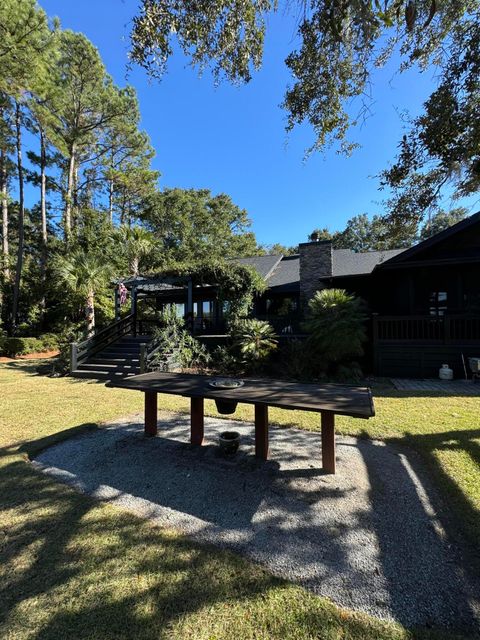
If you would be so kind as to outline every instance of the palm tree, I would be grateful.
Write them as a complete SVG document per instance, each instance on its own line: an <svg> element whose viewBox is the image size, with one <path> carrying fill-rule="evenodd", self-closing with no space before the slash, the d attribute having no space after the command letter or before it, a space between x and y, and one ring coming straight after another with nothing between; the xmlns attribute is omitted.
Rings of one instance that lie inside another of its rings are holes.
<svg viewBox="0 0 480 640"><path fill-rule="evenodd" d="M355 356L361 356L363 352L362 346L366 339L366 322L365 303L361 299L354 296L341 289L324 289L316 292L308 304L309 309L304 328L310 335L308 343L313 352L317 352L324 361L334 363L339 362Z"/></svg>
<svg viewBox="0 0 480 640"><path fill-rule="evenodd" d="M119 242L121 243L123 252L128 261L130 275L134 277L139 275L140 260L144 257L148 256L153 250L155 243L154 235L143 227L138 226L130 227L121 225L117 232Z"/></svg>
<svg viewBox="0 0 480 640"><path fill-rule="evenodd" d="M80 298L85 307L85 313L86 327L88 338L95 333L95 295L108 281L111 270L110 266L98 255L77 250L72 253L68 256L57 258L55 266L55 272L59 282L64 286L76 297Z"/></svg>
<svg viewBox="0 0 480 640"><path fill-rule="evenodd" d="M244 319L239 322L235 328L234 333L234 340L240 351L245 363L259 363L267 358L276 348L278 343L274 329L268 322L255 319Z"/></svg>

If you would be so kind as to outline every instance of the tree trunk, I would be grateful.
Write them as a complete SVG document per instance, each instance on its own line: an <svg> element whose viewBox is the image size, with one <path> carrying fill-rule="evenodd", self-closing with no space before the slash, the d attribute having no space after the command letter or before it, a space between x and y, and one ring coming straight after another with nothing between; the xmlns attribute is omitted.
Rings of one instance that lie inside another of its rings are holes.
<svg viewBox="0 0 480 640"><path fill-rule="evenodd" d="M130 270L130 272L133 277L137 277L139 274L139 258L136 256L131 259Z"/></svg>
<svg viewBox="0 0 480 640"><path fill-rule="evenodd" d="M113 179L109 179L109 219L111 224L113 225L113 198L114 186Z"/></svg>
<svg viewBox="0 0 480 640"><path fill-rule="evenodd" d="M72 199L72 208L71 221L72 231L74 231L76 226L78 222L77 217L77 213L79 209L78 194L78 187L79 181L78 170L78 166L76 162L74 168Z"/></svg>
<svg viewBox="0 0 480 640"><path fill-rule="evenodd" d="M2 251L3 271L4 281L7 282L10 280L9 255L9 232L8 228L9 224L8 209L8 192L7 181L6 154L3 148L0 152L0 193L2 213Z"/></svg>
<svg viewBox="0 0 480 640"><path fill-rule="evenodd" d="M126 220L126 198L125 189L123 189L122 192L122 201L121 205L120 222L122 225L125 224Z"/></svg>
<svg viewBox="0 0 480 640"><path fill-rule="evenodd" d="M40 126L40 161L41 185L40 193L41 215L41 223L42 241L40 263L42 286L42 297L40 303L42 310L42 315L44 315L46 310L45 288L46 282L47 247L48 236L47 235L47 222L46 199L46 147L44 133Z"/></svg>
<svg viewBox="0 0 480 640"><path fill-rule="evenodd" d="M76 146L74 142L71 148L67 181L67 187L64 218L64 234L65 240L69 240L72 230L72 209L73 191L75 175L76 151Z"/></svg>
<svg viewBox="0 0 480 640"><path fill-rule="evenodd" d="M21 108L19 102L15 101L15 124L16 144L19 193L18 232L18 242L17 259L13 294L12 315L12 328L15 329L17 321L19 298L23 265L24 239L24 182L22 160L22 150L21 146L22 142L21 131Z"/></svg>
<svg viewBox="0 0 480 640"><path fill-rule="evenodd" d="M113 207L114 185L113 173L114 169L114 154L113 149L110 155L110 176L108 182L108 196L109 218L110 222L113 226Z"/></svg>
<svg viewBox="0 0 480 640"><path fill-rule="evenodd" d="M93 336L95 332L95 319L94 296L94 292L90 291L86 299L86 307L85 312L87 328L87 337Z"/></svg>

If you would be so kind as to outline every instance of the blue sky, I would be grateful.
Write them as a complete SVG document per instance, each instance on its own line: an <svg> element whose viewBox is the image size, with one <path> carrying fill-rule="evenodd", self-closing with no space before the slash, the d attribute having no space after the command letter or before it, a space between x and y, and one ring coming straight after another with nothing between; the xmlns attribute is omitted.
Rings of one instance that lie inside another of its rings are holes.
<svg viewBox="0 0 480 640"><path fill-rule="evenodd" d="M160 183L161 187L208 188L214 193L224 192L230 195L235 203L248 211L259 242L292 245L305 240L314 227L326 226L333 230L343 227L348 218L360 213L381 213L382 193L377 191L378 183L374 176L392 160L404 128L399 114L407 109L414 116L432 89L433 72L395 75L395 63L374 75L372 114L362 128L351 132L351 137L363 146L348 159L331 150L303 161L304 151L314 139L308 126L300 127L287 137L285 133L285 114L280 106L285 88L290 79L283 62L295 41L295 18L281 12L270 18L263 67L249 85L236 88L225 83L215 89L210 73L200 77L180 55L171 59L168 73L161 83L149 81L142 69L133 69L127 81L136 88L139 97L143 127L149 135L157 154L153 166L162 173ZM118 84L125 85L129 24L138 6L137 0L83 0L79 3L60 0L38 0L48 15L60 17L62 27L83 32L97 46L109 72Z"/></svg>

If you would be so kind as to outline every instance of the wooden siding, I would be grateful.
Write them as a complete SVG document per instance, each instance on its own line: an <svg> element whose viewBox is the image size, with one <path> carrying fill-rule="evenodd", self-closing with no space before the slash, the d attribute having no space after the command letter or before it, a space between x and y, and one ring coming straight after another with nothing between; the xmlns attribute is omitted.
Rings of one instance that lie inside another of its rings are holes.
<svg viewBox="0 0 480 640"><path fill-rule="evenodd" d="M480 317L472 316L446 316L442 317L422 316L373 316L374 371L376 375L388 377L408 377L429 378L438 377L438 370L442 364L447 363L453 369L455 377L464 378L462 353L467 364L467 372L470 376L468 365L468 357L480 357Z"/></svg>

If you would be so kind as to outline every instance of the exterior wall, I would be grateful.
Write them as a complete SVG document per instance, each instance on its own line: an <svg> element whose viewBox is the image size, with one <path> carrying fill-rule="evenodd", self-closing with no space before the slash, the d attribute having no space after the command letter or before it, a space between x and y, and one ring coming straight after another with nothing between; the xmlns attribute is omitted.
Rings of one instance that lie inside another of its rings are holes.
<svg viewBox="0 0 480 640"><path fill-rule="evenodd" d="M438 378L438 371L442 364L447 363L453 370L455 378L464 378L464 372L461 354L463 353L466 362L467 374L470 378L471 374L468 364L468 357L480 357L480 340L477 346L470 344L441 345L421 344L417 345L399 344L391 345L381 344L376 347L375 354L374 373L379 376L386 377L413 378Z"/></svg>
<svg viewBox="0 0 480 640"><path fill-rule="evenodd" d="M299 245L300 267L300 300L301 306L304 311L315 292L325 287L323 279L328 280L332 275L332 243L329 241L313 241L315 242L302 243Z"/></svg>

